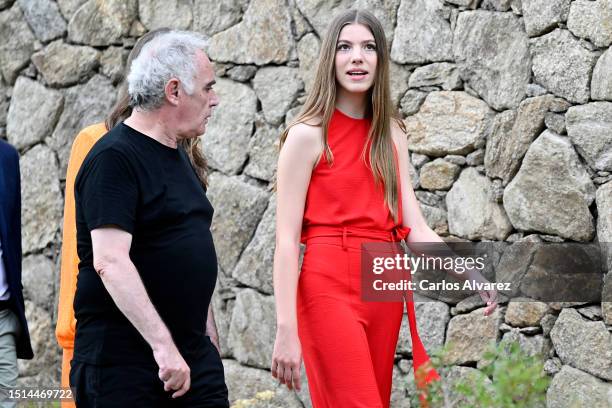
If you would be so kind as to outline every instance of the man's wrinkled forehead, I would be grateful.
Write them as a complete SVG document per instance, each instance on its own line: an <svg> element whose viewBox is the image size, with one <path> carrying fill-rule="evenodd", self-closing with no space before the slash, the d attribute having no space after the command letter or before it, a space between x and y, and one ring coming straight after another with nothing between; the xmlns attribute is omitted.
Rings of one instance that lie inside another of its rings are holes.
<svg viewBox="0 0 612 408"><path fill-rule="evenodd" d="M212 63L206 53L202 50L196 50L196 61L198 65L198 73L204 75L205 81L214 81L214 67Z"/></svg>

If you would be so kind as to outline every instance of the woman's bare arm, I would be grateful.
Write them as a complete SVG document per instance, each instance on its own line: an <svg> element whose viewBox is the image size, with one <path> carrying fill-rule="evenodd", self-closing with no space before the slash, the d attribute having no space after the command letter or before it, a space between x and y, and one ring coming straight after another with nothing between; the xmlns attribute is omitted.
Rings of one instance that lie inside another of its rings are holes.
<svg viewBox="0 0 612 408"><path fill-rule="evenodd" d="M396 123L392 123L392 135L398 154L398 159L400 170L400 183L402 194L402 215L403 225L409 227L411 231L406 240L406 243L413 252L418 253L423 252L418 243L444 243L441 237L432 230L427 223L420 209L420 206L413 189L408 170L409 160L408 144L406 135ZM488 315L492 313L497 305L496 301L497 293L495 290L480 291L481 297L488 303L483 314ZM472 280L478 282L489 282L475 268L463 274L459 274L452 270L448 271L451 275L464 280ZM453 254L449 247L449 253Z"/></svg>
<svg viewBox="0 0 612 408"><path fill-rule="evenodd" d="M400 172L399 176L402 195L402 216L403 224L411 229L406 243L409 245L415 242L425 242L434 243L443 241L428 225L421 211L420 206L413 189L408 169L409 163L409 155L407 139L405 134L396 123L392 122L392 132L393 140L397 149Z"/></svg>
<svg viewBox="0 0 612 408"><path fill-rule="evenodd" d="M277 175L276 246L274 260L273 275L277 322L277 332L272 363L272 375L291 388L300 389L300 375L301 353L297 332L296 298L298 275L299 244L306 196L312 171L322 150L321 128L299 123L291 128L279 156Z"/></svg>

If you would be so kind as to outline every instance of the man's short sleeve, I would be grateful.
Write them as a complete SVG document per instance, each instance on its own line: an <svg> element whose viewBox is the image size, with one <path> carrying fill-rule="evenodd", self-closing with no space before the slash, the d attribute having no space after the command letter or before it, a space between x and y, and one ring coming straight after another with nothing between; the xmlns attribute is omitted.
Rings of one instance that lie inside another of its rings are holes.
<svg viewBox="0 0 612 408"><path fill-rule="evenodd" d="M75 194L77 198L77 206L81 206L83 217L89 231L105 225L115 225L129 233L133 234L138 198L138 186L137 179L132 167L124 154L113 149L106 149L85 163L80 176L75 186Z"/></svg>

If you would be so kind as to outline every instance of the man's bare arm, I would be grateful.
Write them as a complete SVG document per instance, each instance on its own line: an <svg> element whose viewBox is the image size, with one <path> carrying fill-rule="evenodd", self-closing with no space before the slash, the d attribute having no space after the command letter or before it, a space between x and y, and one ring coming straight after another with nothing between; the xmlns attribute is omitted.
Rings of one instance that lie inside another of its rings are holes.
<svg viewBox="0 0 612 408"><path fill-rule="evenodd" d="M91 231L92 244L95 270L99 275L106 289L119 309L135 327L151 347L156 361L159 367L159 375L166 391L176 390L172 397L182 396L190 389L190 370L173 341L172 336L153 305L135 266L129 257L132 235L120 229L112 227L103 227Z"/></svg>
<svg viewBox="0 0 612 408"><path fill-rule="evenodd" d="M207 321L206 326L206 335L210 337L211 341L221 355L220 343L217 329L213 311L213 303L212 299L208 309Z"/></svg>

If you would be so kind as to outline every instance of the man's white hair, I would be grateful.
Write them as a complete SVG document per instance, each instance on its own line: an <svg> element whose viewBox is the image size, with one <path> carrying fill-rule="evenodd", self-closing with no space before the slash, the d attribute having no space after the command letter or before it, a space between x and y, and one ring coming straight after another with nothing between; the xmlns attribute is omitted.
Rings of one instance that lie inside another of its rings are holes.
<svg viewBox="0 0 612 408"><path fill-rule="evenodd" d="M194 32L172 30L166 33L160 34L144 45L138 57L133 60L127 80L130 105L134 108L140 108L144 110L151 110L162 106L165 98L165 85L172 78L177 78L187 93L191 95L194 91L194 80L197 73L196 54L197 50L206 50L209 41L203 36Z"/></svg>

